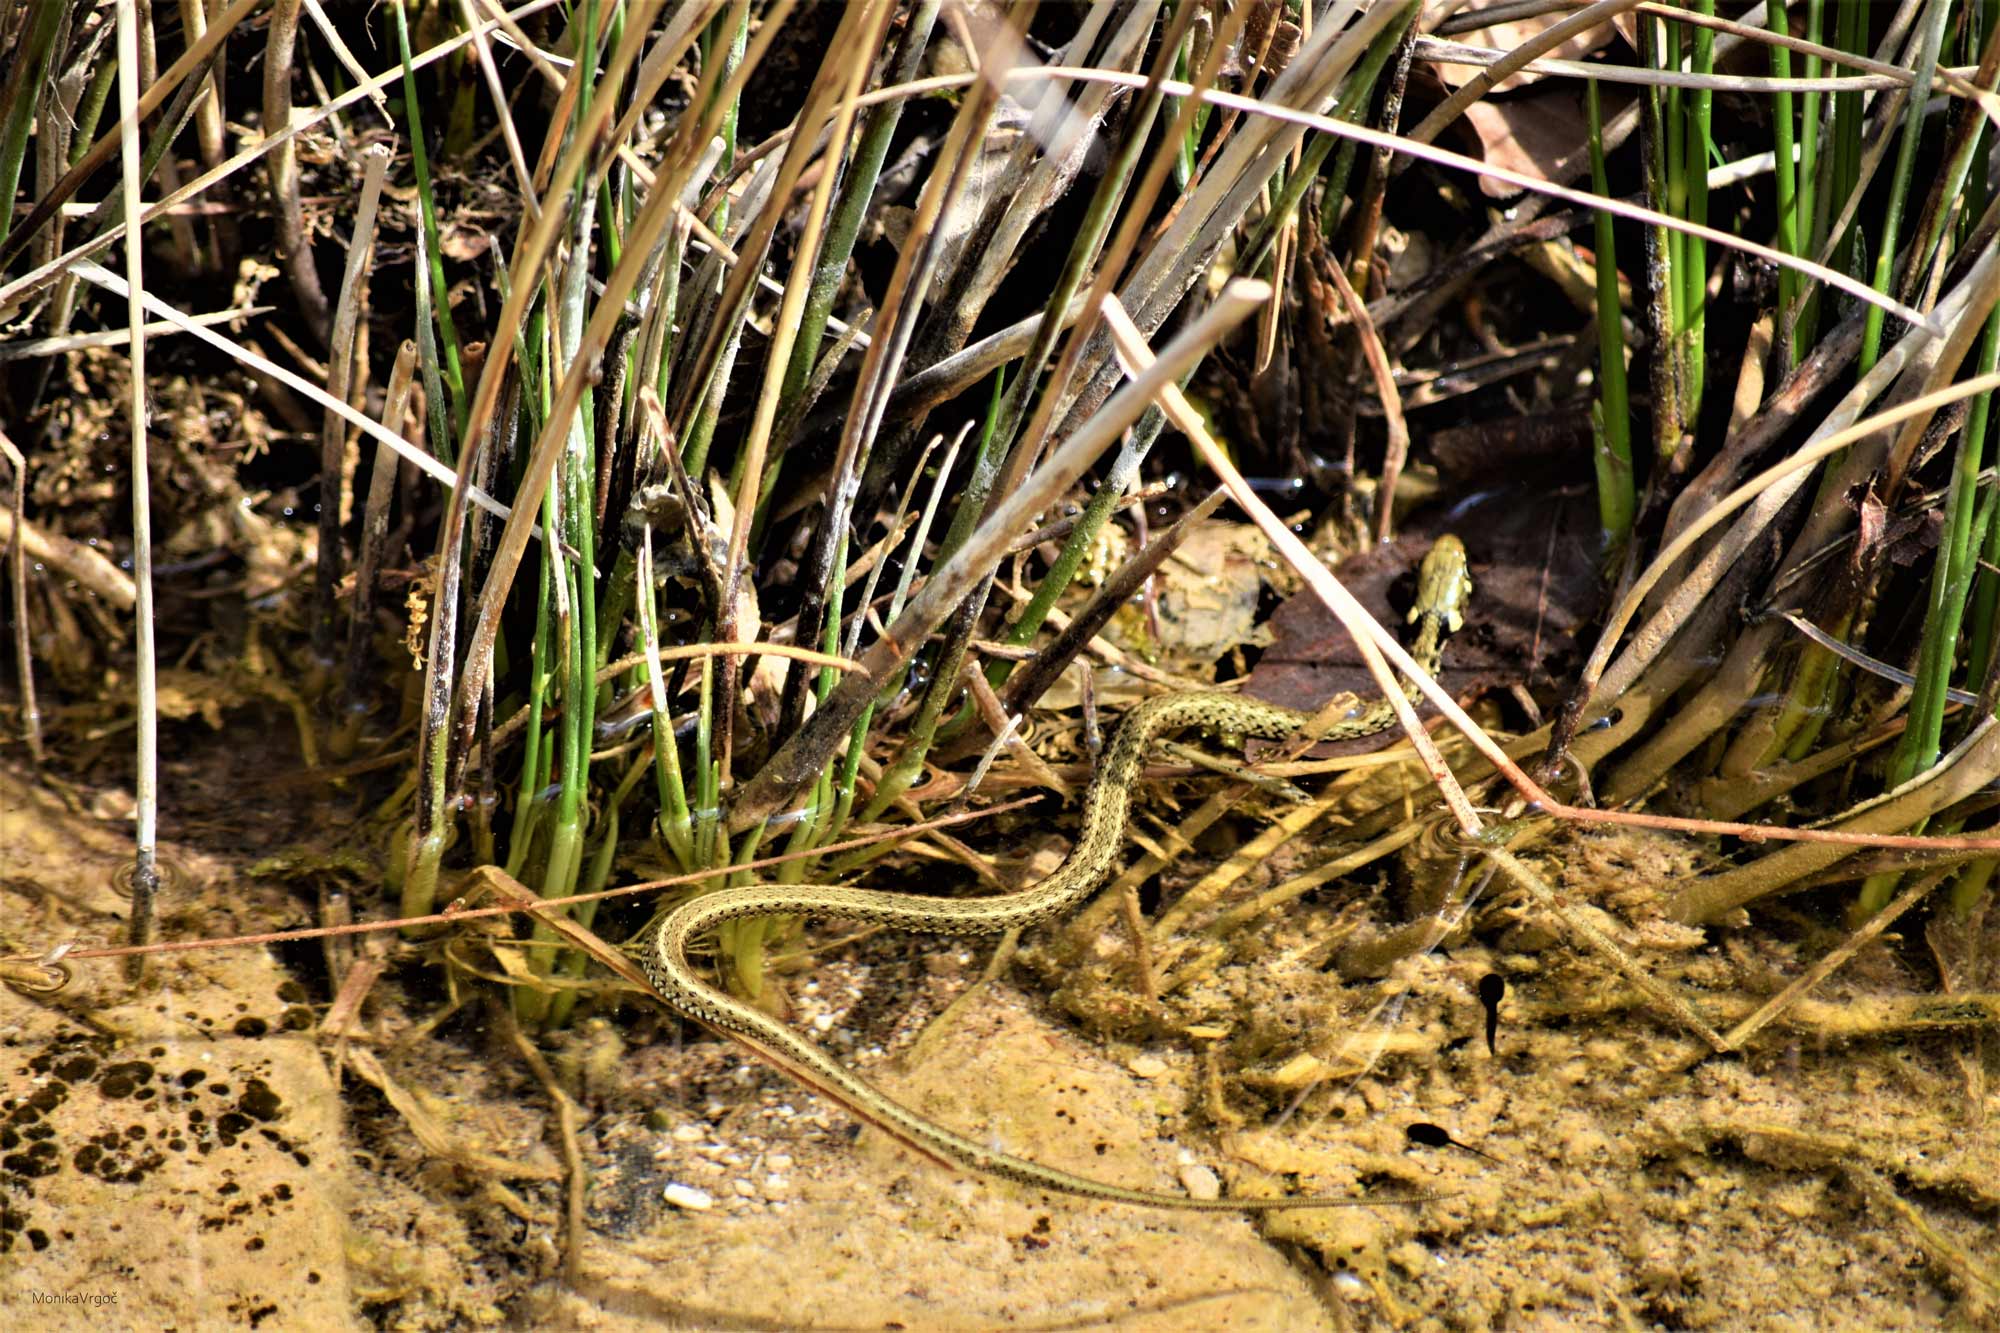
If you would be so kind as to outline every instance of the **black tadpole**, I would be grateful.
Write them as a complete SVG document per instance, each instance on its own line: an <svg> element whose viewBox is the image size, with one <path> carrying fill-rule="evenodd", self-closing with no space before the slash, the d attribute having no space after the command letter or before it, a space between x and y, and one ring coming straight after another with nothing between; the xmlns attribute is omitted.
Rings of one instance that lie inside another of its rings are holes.
<svg viewBox="0 0 2000 1333"><path fill-rule="evenodd" d="M1406 1138L1411 1144L1426 1147L1455 1147L1499 1164L1501 1160L1477 1148L1455 1139L1442 1127L1428 1122L1415 1122L1406 1127Z"/></svg>
<svg viewBox="0 0 2000 1333"><path fill-rule="evenodd" d="M1489 1055L1497 1056L1496 1044L1500 1002L1506 990L1506 980L1500 973L1487 973L1477 983L1477 993L1486 1010L1486 1038L1489 1048Z"/></svg>

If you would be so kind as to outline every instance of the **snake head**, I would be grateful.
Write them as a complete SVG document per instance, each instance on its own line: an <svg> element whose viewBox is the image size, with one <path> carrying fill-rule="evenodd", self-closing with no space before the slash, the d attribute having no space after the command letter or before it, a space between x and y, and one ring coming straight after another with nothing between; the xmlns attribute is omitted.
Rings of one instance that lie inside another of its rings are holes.
<svg viewBox="0 0 2000 1333"><path fill-rule="evenodd" d="M1473 590L1467 553L1462 542L1454 535L1446 534L1438 538L1424 558L1420 567L1417 596L1407 618L1410 624L1430 615L1439 617L1448 631L1456 631L1462 626L1464 610Z"/></svg>

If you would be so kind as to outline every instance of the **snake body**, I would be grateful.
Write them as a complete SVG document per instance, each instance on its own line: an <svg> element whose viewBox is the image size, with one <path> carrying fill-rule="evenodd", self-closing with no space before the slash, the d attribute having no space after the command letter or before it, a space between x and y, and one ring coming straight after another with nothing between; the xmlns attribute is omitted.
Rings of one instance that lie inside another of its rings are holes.
<svg viewBox="0 0 2000 1333"><path fill-rule="evenodd" d="M1190 727L1275 740L1303 731L1313 715L1229 693L1201 691L1159 696L1131 710L1117 731L1086 794L1081 833L1067 858L1054 873L1028 888L992 897L965 899L892 893L844 886L750 885L703 894L673 909L638 944L639 965L668 1004L681 1014L742 1043L906 1143L942 1161L1038 1188L1100 1200L1188 1210L1221 1211L1368 1205L1379 1200L1327 1197L1201 1199L1112 1185L1007 1154L937 1124L881 1093L785 1025L707 983L688 961L689 943L727 921L783 915L851 920L901 930L961 936L993 935L1050 921L1074 909L1099 886L1121 848L1139 763L1155 737ZM1418 627L1410 653L1427 674L1435 675L1446 634L1458 627L1471 586L1464 546L1448 534L1436 542L1421 566L1418 596L1408 619ZM1354 738L1381 731L1394 723L1393 706L1381 699L1323 733L1326 739Z"/></svg>

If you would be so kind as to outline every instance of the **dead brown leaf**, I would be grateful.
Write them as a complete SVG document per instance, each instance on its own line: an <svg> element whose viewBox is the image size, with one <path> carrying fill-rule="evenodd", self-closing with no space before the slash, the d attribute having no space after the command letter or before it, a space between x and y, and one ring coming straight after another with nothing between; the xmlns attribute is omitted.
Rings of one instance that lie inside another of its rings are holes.
<svg viewBox="0 0 2000 1333"><path fill-rule="evenodd" d="M1452 530L1467 543L1475 591L1462 629L1450 638L1443 655L1442 684L1460 698L1500 685L1557 679L1584 647L1579 637L1592 623L1600 602L1595 511L1585 495L1531 498L1510 490L1490 492L1452 514L1448 521L1350 559L1338 571L1342 582L1390 629L1401 630L1409 607L1416 565L1438 533ZM1311 711L1343 690L1371 698L1378 691L1346 635L1314 596L1296 595L1270 618L1274 641L1250 676L1247 693L1292 707Z"/></svg>

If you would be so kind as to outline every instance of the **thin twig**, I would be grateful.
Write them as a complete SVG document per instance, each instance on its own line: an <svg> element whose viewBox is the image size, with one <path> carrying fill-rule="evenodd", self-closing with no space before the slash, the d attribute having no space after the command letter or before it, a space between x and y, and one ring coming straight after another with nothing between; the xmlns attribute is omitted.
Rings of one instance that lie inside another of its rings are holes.
<svg viewBox="0 0 2000 1333"><path fill-rule="evenodd" d="M144 246L134 240L125 246L125 292L130 330L128 426L130 439L133 580L135 589L136 795L135 857L128 934L130 944L141 947L150 939L160 879L157 858L158 824L158 698L152 569L149 422L142 295L144 291ZM139 135L138 38L135 0L118 0L117 13L118 86L122 113L118 133L121 152L124 218L128 237L139 237L137 218L142 184ZM127 977L136 984L143 976L143 960L135 957L127 966Z"/></svg>
<svg viewBox="0 0 2000 1333"><path fill-rule="evenodd" d="M7 462L14 479L11 515L11 531L6 538L14 617L15 655L20 686L23 733L28 745L32 763L39 768L44 758L41 722L33 673L33 653L28 619L26 525L24 516L26 481L26 460L4 430L0 428L0 458Z"/></svg>

